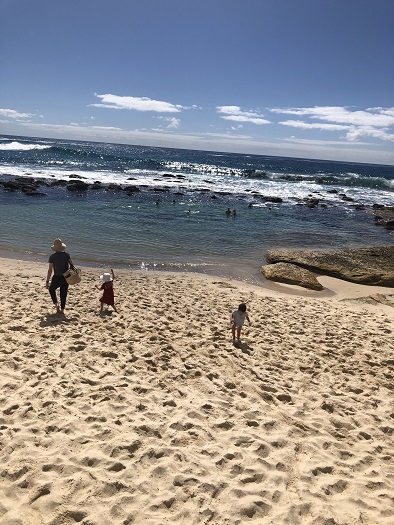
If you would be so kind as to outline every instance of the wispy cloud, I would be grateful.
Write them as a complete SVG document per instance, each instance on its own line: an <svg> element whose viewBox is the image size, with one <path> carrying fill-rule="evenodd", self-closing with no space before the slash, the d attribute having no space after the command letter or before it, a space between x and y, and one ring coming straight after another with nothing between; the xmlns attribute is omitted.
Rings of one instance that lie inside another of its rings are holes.
<svg viewBox="0 0 394 525"><path fill-rule="evenodd" d="M304 129L317 129L333 131L347 131L346 138L349 141L357 141L362 137L367 136L383 140L394 141L394 108L384 108L380 107L361 110L352 110L346 107L328 106L305 108L272 108L270 111L274 113L308 117L308 121L298 120L290 120L279 122L279 124ZM312 119L319 122L311 122Z"/></svg>
<svg viewBox="0 0 394 525"><path fill-rule="evenodd" d="M11 109L1 109L0 107L0 116L6 117L7 118L16 120L21 119L25 119L33 117L35 115L28 113L21 113Z"/></svg>
<svg viewBox="0 0 394 525"><path fill-rule="evenodd" d="M94 130L103 131L121 131L121 128L109 126L90 126L90 129Z"/></svg>
<svg viewBox="0 0 394 525"><path fill-rule="evenodd" d="M313 123L296 120L289 120L287 121L279 122L279 124L297 128L306 129L316 129L336 131L347 130L351 128L345 125L325 123Z"/></svg>
<svg viewBox="0 0 394 525"><path fill-rule="evenodd" d="M166 122L168 122L167 129L177 129L180 127L180 123L181 123L180 119L173 117L167 117L159 116L161 117L156 117Z"/></svg>
<svg viewBox="0 0 394 525"><path fill-rule="evenodd" d="M265 116L255 111L244 111L238 106L218 106L216 109L219 114L225 114L221 118L231 121L240 122L248 122L258 125L267 124L271 123L263 117Z"/></svg>
<svg viewBox="0 0 394 525"><path fill-rule="evenodd" d="M117 96L119 95L105 94L102 95L96 94L97 98L101 99L101 103L92 104L89 106L104 108L125 110L146 111L150 111L162 113L170 113L179 112L184 108L182 106L163 101L153 100L147 97Z"/></svg>
<svg viewBox="0 0 394 525"><path fill-rule="evenodd" d="M306 139L294 137L290 137L282 140L293 143L306 145L313 146L320 146L327 147L334 146L340 148L347 147L351 147L355 148L361 145L369 146L369 143L359 142L353 142L349 143L349 142L345 140L339 141L341 140L331 140L333 141L314 139Z"/></svg>

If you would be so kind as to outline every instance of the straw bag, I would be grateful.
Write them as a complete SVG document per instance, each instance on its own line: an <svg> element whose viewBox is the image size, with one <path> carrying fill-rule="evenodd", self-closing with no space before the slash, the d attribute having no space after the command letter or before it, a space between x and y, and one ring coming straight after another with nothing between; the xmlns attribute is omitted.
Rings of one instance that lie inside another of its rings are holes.
<svg viewBox="0 0 394 525"><path fill-rule="evenodd" d="M81 271L73 266L71 266L67 271L63 273L63 275L69 285L73 285L78 283L82 280L80 275Z"/></svg>

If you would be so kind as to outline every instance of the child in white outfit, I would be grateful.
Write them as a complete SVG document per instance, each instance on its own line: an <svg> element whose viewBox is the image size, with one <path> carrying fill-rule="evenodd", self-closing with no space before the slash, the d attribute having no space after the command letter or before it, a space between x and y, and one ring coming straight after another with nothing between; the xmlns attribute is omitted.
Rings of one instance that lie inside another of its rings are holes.
<svg viewBox="0 0 394 525"><path fill-rule="evenodd" d="M248 321L249 325L251 325L250 319L246 310L247 310L245 303L241 303L237 310L233 311L231 315L230 321L230 325L232 330L233 342L235 341L235 333L237 330L237 338L240 342L240 336L241 332L245 319Z"/></svg>

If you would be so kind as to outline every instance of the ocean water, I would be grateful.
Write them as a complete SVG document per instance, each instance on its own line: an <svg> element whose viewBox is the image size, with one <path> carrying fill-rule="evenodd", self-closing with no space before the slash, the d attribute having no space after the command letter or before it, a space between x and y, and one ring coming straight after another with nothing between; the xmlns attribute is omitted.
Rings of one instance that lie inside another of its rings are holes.
<svg viewBox="0 0 394 525"><path fill-rule="evenodd" d="M375 224L371 210L373 205L394 206L394 166L349 163L252 155L36 138L1 136L0 141L0 181L19 179L40 181L39 196L28 195L21 191L7 191L0 186L0 249L3 254L46 261L54 238L59 237L66 243L74 261L81 265L138 269L196 271L258 283L262 280L260 268L264 263L267 250L277 248L343 248L394 244L393 233ZM79 180L90 184L86 191L71 191L65 186L74 180ZM312 208L306 205L309 199L318 199L318 204ZM232 214L225 215L229 207Z"/></svg>

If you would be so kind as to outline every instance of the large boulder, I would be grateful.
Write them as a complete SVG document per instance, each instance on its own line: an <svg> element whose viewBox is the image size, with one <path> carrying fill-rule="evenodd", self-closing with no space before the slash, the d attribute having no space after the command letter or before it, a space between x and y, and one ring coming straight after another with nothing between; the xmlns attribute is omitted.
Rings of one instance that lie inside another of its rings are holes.
<svg viewBox="0 0 394 525"><path fill-rule="evenodd" d="M352 282L369 285L390 286L394 286L394 246L379 246L366 248L334 250L289 250L285 249L273 250L268 251L266 257L267 262L272 264L277 263L290 263L306 269Z"/></svg>
<svg viewBox="0 0 394 525"><path fill-rule="evenodd" d="M322 290L323 286L318 281L314 273L304 268L288 263L276 263L262 266L261 271L267 279L277 282L300 286L308 289L317 290Z"/></svg>

